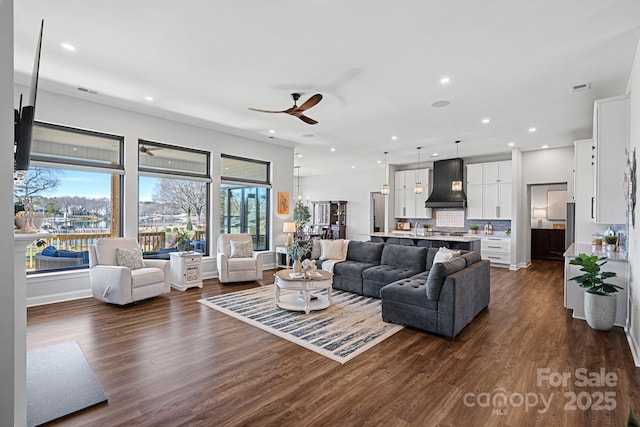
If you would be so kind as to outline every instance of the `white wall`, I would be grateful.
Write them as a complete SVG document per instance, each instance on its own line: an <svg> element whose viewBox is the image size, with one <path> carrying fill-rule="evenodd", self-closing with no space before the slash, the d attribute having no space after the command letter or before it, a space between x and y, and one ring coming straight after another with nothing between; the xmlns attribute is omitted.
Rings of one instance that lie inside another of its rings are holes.
<svg viewBox="0 0 640 427"><path fill-rule="evenodd" d="M381 169L375 168L371 170L360 171L356 169L344 172L335 172L329 175L300 177L300 190L303 201L308 198L312 201L333 200L347 200L347 217L346 238L353 240L369 240L371 228L370 220L371 216L371 193L380 191L383 174Z"/></svg>
<svg viewBox="0 0 640 427"><path fill-rule="evenodd" d="M629 291L630 305L628 309L629 321L627 333L634 354L634 358L637 366L640 366L640 253L638 240L640 240L640 215L637 214L640 209L640 203L638 203L635 213L635 226L631 226L631 221L629 221L628 260L629 258ZM630 105L630 149L636 151L636 161L638 161L640 156L640 42L639 42L629 81ZM636 198L640 197L640 191L636 191ZM636 185L640 184L640 179L636 178Z"/></svg>
<svg viewBox="0 0 640 427"><path fill-rule="evenodd" d="M15 361L14 354L16 348L15 337L24 342L27 329L20 325L16 329L16 316L26 316L24 302L14 304L13 239L13 197L12 193L13 183L13 145L8 141L13 141L14 136L13 123L13 97L8 96L13 90L13 0L0 1L0 91L3 95L0 99L0 173L0 194L0 228L0 241L4 242L0 247L0 267L3 276L0 287L0 427L18 425L26 419L26 413L16 418L14 412L15 397L14 393L16 368L16 363L25 364L27 359ZM23 381L26 388L26 379L22 378L17 381ZM27 350L18 348L18 352Z"/></svg>
<svg viewBox="0 0 640 427"><path fill-rule="evenodd" d="M211 215L211 256L203 259L203 277L216 277L215 254L215 245L218 235L219 213L220 155L224 153L271 162L272 186L271 209L271 248L285 242L286 238L282 231L282 223L292 218L292 212L288 215L277 215L277 192L293 192L293 148L257 141L203 128L50 92L39 90L36 120L125 136L125 175L124 214L123 223L125 236L137 236L138 221L137 168L138 155L137 144L139 138L165 143L210 151L212 155L212 175L213 179L210 211ZM33 305L90 295L87 270L82 272L51 273L28 277L28 304ZM265 266L275 266L275 257L270 253ZM15 91L25 91L24 87L17 87Z"/></svg>

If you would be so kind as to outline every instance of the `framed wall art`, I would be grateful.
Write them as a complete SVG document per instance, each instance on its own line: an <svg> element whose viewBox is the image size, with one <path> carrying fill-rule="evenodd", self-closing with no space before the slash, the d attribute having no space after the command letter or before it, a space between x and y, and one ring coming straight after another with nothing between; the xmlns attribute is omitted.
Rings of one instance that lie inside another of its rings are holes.
<svg viewBox="0 0 640 427"><path fill-rule="evenodd" d="M287 192L278 192L278 214L284 215L288 215L290 211L290 194Z"/></svg>

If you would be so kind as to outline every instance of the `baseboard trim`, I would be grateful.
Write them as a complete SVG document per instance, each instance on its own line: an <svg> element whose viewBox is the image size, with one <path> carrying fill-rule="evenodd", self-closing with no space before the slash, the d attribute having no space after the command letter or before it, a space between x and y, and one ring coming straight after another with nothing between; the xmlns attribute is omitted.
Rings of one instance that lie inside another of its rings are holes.
<svg viewBox="0 0 640 427"><path fill-rule="evenodd" d="M625 332L630 349L634 361L635 367L640 367L640 347L634 336L631 331L627 328L625 328Z"/></svg>
<svg viewBox="0 0 640 427"><path fill-rule="evenodd" d="M27 298L26 305L28 307L32 307L68 301L88 298L92 297L91 290L78 290L80 291L75 291L63 293L59 293Z"/></svg>

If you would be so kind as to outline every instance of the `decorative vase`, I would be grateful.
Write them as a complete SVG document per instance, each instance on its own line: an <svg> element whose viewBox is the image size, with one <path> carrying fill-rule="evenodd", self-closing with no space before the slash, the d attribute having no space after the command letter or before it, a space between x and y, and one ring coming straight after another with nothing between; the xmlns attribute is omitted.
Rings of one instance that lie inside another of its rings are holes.
<svg viewBox="0 0 640 427"><path fill-rule="evenodd" d="M295 260L293 264L293 272L296 273L301 273L302 271L302 265L300 260Z"/></svg>
<svg viewBox="0 0 640 427"><path fill-rule="evenodd" d="M586 292L584 294L584 306L585 318L589 326L594 329L604 331L610 330L614 325L616 314L616 295L612 294L603 295Z"/></svg>
<svg viewBox="0 0 640 427"><path fill-rule="evenodd" d="M179 243L181 244L177 244L176 247L179 252L182 252L186 250L186 247L187 245L183 243Z"/></svg>

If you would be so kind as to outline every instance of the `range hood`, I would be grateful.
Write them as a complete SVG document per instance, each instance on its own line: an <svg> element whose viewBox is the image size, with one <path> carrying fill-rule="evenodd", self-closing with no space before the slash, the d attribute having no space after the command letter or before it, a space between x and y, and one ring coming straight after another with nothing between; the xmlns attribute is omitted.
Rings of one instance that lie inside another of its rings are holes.
<svg viewBox="0 0 640 427"><path fill-rule="evenodd" d="M466 196L462 187L458 190L452 190L452 182L457 181L463 184L464 168L464 163L462 158L454 158L456 159L444 160L434 162L433 177L433 190L425 203L425 208L464 208L466 205Z"/></svg>

